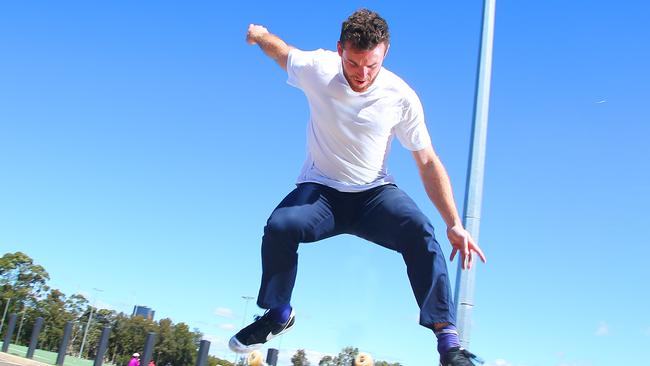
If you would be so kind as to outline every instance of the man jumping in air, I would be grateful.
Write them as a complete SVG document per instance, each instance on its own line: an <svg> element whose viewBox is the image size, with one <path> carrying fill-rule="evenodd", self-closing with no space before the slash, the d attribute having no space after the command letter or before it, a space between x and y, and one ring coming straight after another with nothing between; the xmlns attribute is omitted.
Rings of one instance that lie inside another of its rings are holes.
<svg viewBox="0 0 650 366"><path fill-rule="evenodd" d="M258 46L288 73L288 83L300 89L306 94L311 109L307 133L307 157L297 180L297 187L283 199L267 220L262 241L262 276L257 305L269 311L231 338L229 346L234 352L249 352L271 339L291 329L295 322L295 314L290 302L296 276L299 244L313 242L344 233L355 235L401 254L406 264L408 277L420 311L419 324L432 330L437 338L441 366L469 366L474 355L460 347L455 321L454 307L444 255L434 235L434 230L429 220L406 193L399 189L387 169L387 156L394 136L412 153L428 196L444 220L448 239L452 247L451 261L459 252L463 270L471 268L474 253L485 263L485 256L461 223L446 170L434 150L425 122L422 105L416 93L399 77L381 66L391 45L387 22L375 12L363 8L353 13L343 24L336 52L323 50L305 51L292 47L260 25L249 25L246 42Z"/></svg>

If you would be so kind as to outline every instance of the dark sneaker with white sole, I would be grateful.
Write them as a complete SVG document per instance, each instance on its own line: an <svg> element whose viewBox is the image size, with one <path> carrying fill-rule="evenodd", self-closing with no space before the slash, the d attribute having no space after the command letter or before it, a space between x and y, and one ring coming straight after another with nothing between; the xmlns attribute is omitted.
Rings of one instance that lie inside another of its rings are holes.
<svg viewBox="0 0 650 366"><path fill-rule="evenodd" d="M295 322L295 314L293 309L286 323L278 323L271 318L270 312L267 311L263 316L256 317L255 321L241 330L229 340L229 347L233 352L240 353L248 353L259 348L265 343L273 338L282 334L290 330L293 326Z"/></svg>
<svg viewBox="0 0 650 366"><path fill-rule="evenodd" d="M475 364L483 364L484 362L482 359L470 352L465 349L458 347L456 347L449 350L440 360L440 366L475 366Z"/></svg>

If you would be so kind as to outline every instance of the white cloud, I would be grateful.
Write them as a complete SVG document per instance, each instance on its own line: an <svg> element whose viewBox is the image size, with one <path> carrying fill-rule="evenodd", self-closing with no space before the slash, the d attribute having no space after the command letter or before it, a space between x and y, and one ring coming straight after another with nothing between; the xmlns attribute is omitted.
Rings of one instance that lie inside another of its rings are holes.
<svg viewBox="0 0 650 366"><path fill-rule="evenodd" d="M609 335L609 329L608 324L604 322L600 322L600 323L595 333L596 336L605 336Z"/></svg>
<svg viewBox="0 0 650 366"><path fill-rule="evenodd" d="M233 313L232 309L220 307L214 310L214 314L221 317L229 318L233 318Z"/></svg>
<svg viewBox="0 0 650 366"><path fill-rule="evenodd" d="M220 347L227 345L227 342L222 338L216 335L208 334L204 334L202 339L209 341L211 344L211 346L222 346Z"/></svg>
<svg viewBox="0 0 650 366"><path fill-rule="evenodd" d="M235 330L235 325L228 323L223 323L225 324L220 324L219 327L220 329L230 331Z"/></svg>

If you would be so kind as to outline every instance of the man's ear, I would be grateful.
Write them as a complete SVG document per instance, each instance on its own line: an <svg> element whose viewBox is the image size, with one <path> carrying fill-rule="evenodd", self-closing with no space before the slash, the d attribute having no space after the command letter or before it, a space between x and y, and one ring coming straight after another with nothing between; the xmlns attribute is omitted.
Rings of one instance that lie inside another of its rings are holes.
<svg viewBox="0 0 650 366"><path fill-rule="evenodd" d="M386 45L385 55L384 53L384 59L387 55L390 47L390 45L388 42Z"/></svg>
<svg viewBox="0 0 650 366"><path fill-rule="evenodd" d="M337 41L337 49L339 56L342 56L343 50L343 48L340 41Z"/></svg>

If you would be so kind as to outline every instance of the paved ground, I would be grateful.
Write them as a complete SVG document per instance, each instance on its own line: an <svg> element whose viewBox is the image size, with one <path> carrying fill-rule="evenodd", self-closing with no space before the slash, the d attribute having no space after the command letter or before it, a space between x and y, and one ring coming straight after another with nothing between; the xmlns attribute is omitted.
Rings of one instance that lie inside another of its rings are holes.
<svg viewBox="0 0 650 366"><path fill-rule="evenodd" d="M0 366L51 366L51 365L21 357L13 355L6 353L0 352Z"/></svg>
<svg viewBox="0 0 650 366"><path fill-rule="evenodd" d="M17 364L8 362L0 361L0 366L15 366L19 364Z"/></svg>

